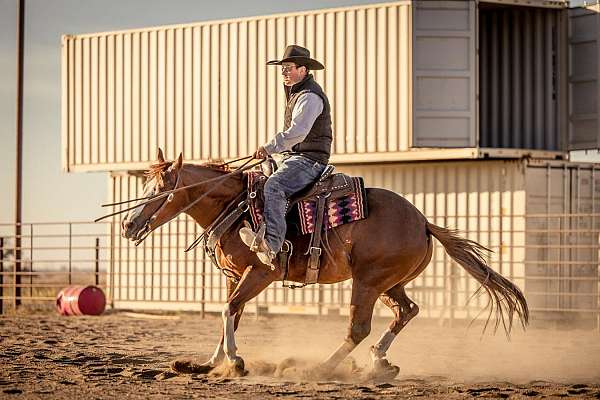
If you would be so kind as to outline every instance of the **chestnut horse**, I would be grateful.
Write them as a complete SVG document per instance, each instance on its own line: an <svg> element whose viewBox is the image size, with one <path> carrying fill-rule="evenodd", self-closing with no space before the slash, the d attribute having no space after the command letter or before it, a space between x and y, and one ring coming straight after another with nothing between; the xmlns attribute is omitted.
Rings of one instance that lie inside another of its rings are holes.
<svg viewBox="0 0 600 400"><path fill-rule="evenodd" d="M330 250L323 256L318 283L330 284L352 279L352 290L349 314L350 323L347 336L340 346L318 368L318 373L332 371L370 333L373 308L378 299L391 309L395 318L370 351L374 371L396 376L398 369L386 360L386 353L396 336L419 311L418 306L406 295L405 286L425 269L432 257L432 235L440 242L450 256L481 284L490 296L490 317L495 314L495 327L502 325L509 334L515 312L524 328L530 315L526 301L518 287L494 271L487 265L483 256L487 249L475 242L459 237L456 232L430 223L410 202L392 191L378 188L366 189L369 210L368 218L336 227L329 240ZM184 211L202 227L207 228L231 202L246 189L242 174L228 174L228 169L211 164L201 165L184 164L181 155L173 162L165 161L159 148L158 161L147 173L144 196L148 197L162 192L195 184L194 187L176 192L167 199L159 199L136 206L127 215L122 223L122 237L138 240ZM243 361L238 355L234 335L245 304L275 281L283 279L282 268L271 269L261 263L257 257L240 239L238 233L248 215L244 215L222 237L216 249L216 256L220 266L239 279L228 279L228 299L222 312L223 330L221 340L211 358L203 364L175 362L172 367L178 371L207 372L223 362L243 372ZM307 267L307 257L300 250L291 256L287 280L304 283ZM307 249L310 235L287 234L295 249ZM215 177L224 177L215 184ZM209 180L206 185L200 183Z"/></svg>

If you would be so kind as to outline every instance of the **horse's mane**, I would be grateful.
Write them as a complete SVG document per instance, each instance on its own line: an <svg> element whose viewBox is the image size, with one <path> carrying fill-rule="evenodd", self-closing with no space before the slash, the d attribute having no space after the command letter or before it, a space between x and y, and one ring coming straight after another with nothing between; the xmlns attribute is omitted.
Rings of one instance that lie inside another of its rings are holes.
<svg viewBox="0 0 600 400"><path fill-rule="evenodd" d="M225 164L223 159L217 159L213 160L210 160L202 164L200 164L200 166L215 170L230 172L231 170L232 169L228 166L230 165Z"/></svg>
<svg viewBox="0 0 600 400"><path fill-rule="evenodd" d="M149 168L144 174L148 180L157 179L158 183L162 185L163 183L164 172L173 164L173 161L164 161L151 164ZM232 169L221 159L217 159L211 160L201 164L196 164L199 166L214 170L229 172Z"/></svg>

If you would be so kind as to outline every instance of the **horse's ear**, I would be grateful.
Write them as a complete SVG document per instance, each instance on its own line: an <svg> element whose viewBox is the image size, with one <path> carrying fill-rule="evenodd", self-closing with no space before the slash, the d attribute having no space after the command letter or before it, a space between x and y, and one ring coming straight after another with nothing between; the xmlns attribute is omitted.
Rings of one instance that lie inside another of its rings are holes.
<svg viewBox="0 0 600 400"><path fill-rule="evenodd" d="M174 163L173 166L174 169L178 170L182 167L183 161L183 155L181 152L178 157Z"/></svg>
<svg viewBox="0 0 600 400"><path fill-rule="evenodd" d="M164 163L165 161L162 149L159 146L157 154L157 158L160 163Z"/></svg>

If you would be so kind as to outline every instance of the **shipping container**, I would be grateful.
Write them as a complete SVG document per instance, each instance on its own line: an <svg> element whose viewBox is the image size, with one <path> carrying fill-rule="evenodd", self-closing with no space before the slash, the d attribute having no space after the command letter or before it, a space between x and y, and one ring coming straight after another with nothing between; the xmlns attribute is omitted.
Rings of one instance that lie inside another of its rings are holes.
<svg viewBox="0 0 600 400"><path fill-rule="evenodd" d="M538 315L555 312L580 313L591 318L597 316L599 299L600 201L600 165L532 160L476 160L460 161L339 165L338 170L352 175L363 176L367 186L387 188L404 196L435 224L459 229L467 237L493 250L489 265L523 289L533 311ZM113 237L111 270L112 292L116 307L220 310L226 298L225 277L206 260L201 249L186 254L182 250L201 232L189 218L181 217L155 233L137 248L118 236ZM470 299L479 285L452 261L435 240L433 260L423 273L407 286L408 294L418 303L423 316L451 319L476 317L487 303L485 296ZM329 285L315 285L299 290L286 289L278 282L264 291L247 309L289 313L346 313L350 297L351 282ZM140 174L114 173L110 179L110 200L118 201L140 195L143 181ZM378 305L377 313L387 313L385 307Z"/></svg>
<svg viewBox="0 0 600 400"><path fill-rule="evenodd" d="M187 160L230 159L250 154L283 127L284 96L277 67L266 67L265 62L280 57L286 45L293 42L307 47L327 68L313 73L330 98L334 130L333 162L340 163L449 159L510 158L566 158L568 150L598 147L598 7L568 10L566 0L417 1L407 1L124 31L62 36L62 116L63 168L68 171L144 169L160 146L171 159L182 151Z"/></svg>

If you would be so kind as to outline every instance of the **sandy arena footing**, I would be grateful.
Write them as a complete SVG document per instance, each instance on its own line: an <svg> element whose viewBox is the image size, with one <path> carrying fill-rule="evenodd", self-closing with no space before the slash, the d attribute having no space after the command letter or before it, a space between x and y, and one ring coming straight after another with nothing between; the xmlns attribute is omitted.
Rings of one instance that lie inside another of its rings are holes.
<svg viewBox="0 0 600 400"><path fill-rule="evenodd" d="M94 398L230 398L243 399L276 398L329 398L334 399L403 398L420 397L446 399L481 397L504 398L600 398L600 333L592 330L565 330L533 328L524 333L516 330L509 343L500 331L496 336L482 335L479 327L446 327L424 320L413 321L399 336L388 353L389 360L400 367L400 375L390 380L370 380L368 373L368 351L388 322L379 318L374 322L371 335L352 353L353 357L328 378L311 377L305 374L339 344L347 330L345 318L329 318L276 316L256 318L250 314L243 318L237 336L240 355L245 359L248 375L240 378L225 377L212 374L175 374L170 365L176 358L203 362L211 355L219 338L220 320L214 315L203 320L197 314L179 314L146 318L144 314L115 312L99 317L61 317L51 313L38 313L7 315L0 318L0 398L53 398L57 399Z"/></svg>

